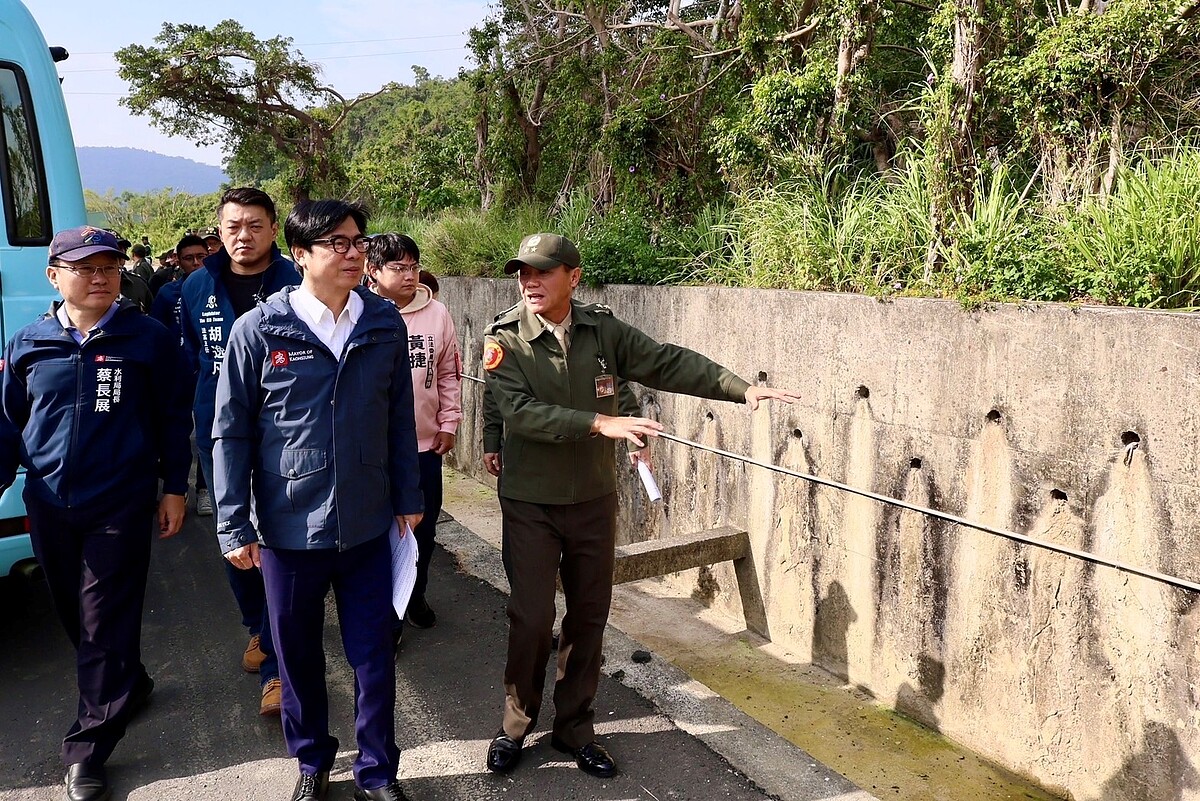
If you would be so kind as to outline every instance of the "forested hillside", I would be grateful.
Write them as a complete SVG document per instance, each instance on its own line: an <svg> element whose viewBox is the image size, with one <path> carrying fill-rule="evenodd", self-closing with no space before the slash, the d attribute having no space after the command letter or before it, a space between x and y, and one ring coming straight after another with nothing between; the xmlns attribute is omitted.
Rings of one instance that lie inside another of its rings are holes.
<svg viewBox="0 0 1200 801"><path fill-rule="evenodd" d="M259 39L231 20L211 29L167 23L153 45L131 45L117 53L131 90L125 104L172 133L226 144L232 181L261 183L281 199L332 194L366 200L388 226L404 226L423 241L430 265L443 272L490 273L533 228L553 228L579 239L592 281L714 281L747 285L954 296L967 301L1020 298L1194 307L1200 261L1200 148L1195 138L1200 107L1200 0L1077 0L1071 4L1028 0L732 0L608 2L604 0L497 0L493 15L471 30L473 66L454 78L435 78L419 70L413 85L386 82L376 95L341 97L285 38Z"/></svg>

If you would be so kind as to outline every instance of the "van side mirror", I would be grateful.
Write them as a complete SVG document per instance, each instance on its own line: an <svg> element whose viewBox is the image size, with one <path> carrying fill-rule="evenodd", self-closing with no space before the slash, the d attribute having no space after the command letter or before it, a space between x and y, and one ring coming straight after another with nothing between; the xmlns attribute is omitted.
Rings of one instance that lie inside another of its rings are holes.
<svg viewBox="0 0 1200 801"><path fill-rule="evenodd" d="M57 63L67 60L69 57L69 52L64 47L58 46L50 46L49 51L54 62Z"/></svg>

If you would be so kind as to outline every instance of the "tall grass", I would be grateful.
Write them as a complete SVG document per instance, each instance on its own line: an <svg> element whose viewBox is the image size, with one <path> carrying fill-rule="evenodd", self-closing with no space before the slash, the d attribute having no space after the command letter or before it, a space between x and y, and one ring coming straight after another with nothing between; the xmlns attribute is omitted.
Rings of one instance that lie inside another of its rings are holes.
<svg viewBox="0 0 1200 801"><path fill-rule="evenodd" d="M432 219L395 220L421 242L423 261L440 274L495 276L526 234L542 230L558 231L576 240L585 259L585 279L594 282L684 282L757 287L954 297L969 303L996 300L1071 300L1166 308L1200 307L1200 147L1179 147L1168 151L1143 153L1120 175L1112 196L1095 198L1080 208L1051 207L1040 197L1038 184L1003 164L989 165L976 184L970 211L955 215L940 256L941 270L926 278L925 267L931 239L928 160L910 157L908 167L886 176L862 175L851 179L801 180L747 192L707 206L685 223L665 221L632 206L600 214L587 194L575 193L555 217L539 206L527 205L506 211L452 210Z"/></svg>
<svg viewBox="0 0 1200 801"><path fill-rule="evenodd" d="M1150 155L1134 168L1120 174L1113 196L1092 200L1062 226L1059 239L1081 293L1104 303L1165 308L1197 307L1200 290L1200 150L1179 148L1158 156Z"/></svg>
<svg viewBox="0 0 1200 801"><path fill-rule="evenodd" d="M530 233L552 229L552 223L544 209L535 205L527 204L511 209L488 211L477 209L451 209L431 218L395 217L384 215L372 223L372 230L398 230L412 235L421 248L422 265L437 275L501 276L503 264L516 253L522 238Z"/></svg>

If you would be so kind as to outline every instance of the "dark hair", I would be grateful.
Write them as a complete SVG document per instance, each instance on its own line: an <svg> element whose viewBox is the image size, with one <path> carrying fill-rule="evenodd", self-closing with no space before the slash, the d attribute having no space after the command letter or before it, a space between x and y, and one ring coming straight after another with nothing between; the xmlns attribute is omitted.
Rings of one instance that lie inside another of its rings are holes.
<svg viewBox="0 0 1200 801"><path fill-rule="evenodd" d="M133 245L132 250L132 254L136 257L144 257L148 255L148 251L146 247L140 243Z"/></svg>
<svg viewBox="0 0 1200 801"><path fill-rule="evenodd" d="M419 283L423 284L429 288L433 294L437 294L440 289L437 278L432 274L425 270L420 270L419 275Z"/></svg>
<svg viewBox="0 0 1200 801"><path fill-rule="evenodd" d="M207 249L205 242L202 238L194 234L188 234L180 239L173 252L177 253L185 248L198 246Z"/></svg>
<svg viewBox="0 0 1200 801"><path fill-rule="evenodd" d="M130 247L132 243L129 240L122 237L118 237L117 242L117 247L123 251L127 251Z"/></svg>
<svg viewBox="0 0 1200 801"><path fill-rule="evenodd" d="M341 200L325 199L327 200L310 200L298 202L286 219L284 229L285 241L289 250L296 248L308 249L316 239L323 238L348 218L353 219L362 233L366 233L368 213L363 205L348 203Z"/></svg>
<svg viewBox="0 0 1200 801"><path fill-rule="evenodd" d="M386 263L399 260L405 256L409 256L416 262L420 261L419 247L411 237L399 233L389 232L373 236L367 252L367 263L371 265L382 265Z"/></svg>
<svg viewBox="0 0 1200 801"><path fill-rule="evenodd" d="M231 203L241 206L255 206L263 208L267 213L272 223L277 222L277 213L275 204L265 192L253 187L240 187L227 190L223 193L218 203L216 210L219 219L224 205Z"/></svg>

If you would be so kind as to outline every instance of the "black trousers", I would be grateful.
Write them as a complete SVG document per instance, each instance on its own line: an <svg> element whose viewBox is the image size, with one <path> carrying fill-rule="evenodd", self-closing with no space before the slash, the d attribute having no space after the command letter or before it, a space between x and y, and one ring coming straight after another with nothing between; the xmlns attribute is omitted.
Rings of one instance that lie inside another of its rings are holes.
<svg viewBox="0 0 1200 801"><path fill-rule="evenodd" d="M64 738L61 752L64 765L85 762L100 766L107 760L125 732L130 713L129 702L133 689L147 674L140 658L140 641L144 601L155 519L152 499L129 504L127 499L88 508L64 509L43 502L25 492L33 550L45 574L58 617L77 654L78 715Z"/></svg>
<svg viewBox="0 0 1200 801"><path fill-rule="evenodd" d="M592 704L599 682L604 632L611 602L617 501L615 493L591 501L564 505L545 505L502 498L502 554L511 589L508 606L509 636L504 681L506 695L503 729L510 737L521 738L534 729L541 705L555 613L556 576L560 573L567 608L561 627L554 694L555 714L552 733L575 749L594 740L594 715Z"/></svg>
<svg viewBox="0 0 1200 801"><path fill-rule="evenodd" d="M436 528L443 501L442 456L430 450L418 453L418 459L420 470L420 487L424 502L424 511L422 521L414 530L418 547L417 577L412 595L412 600L423 599L427 587L429 566L435 547Z"/></svg>

